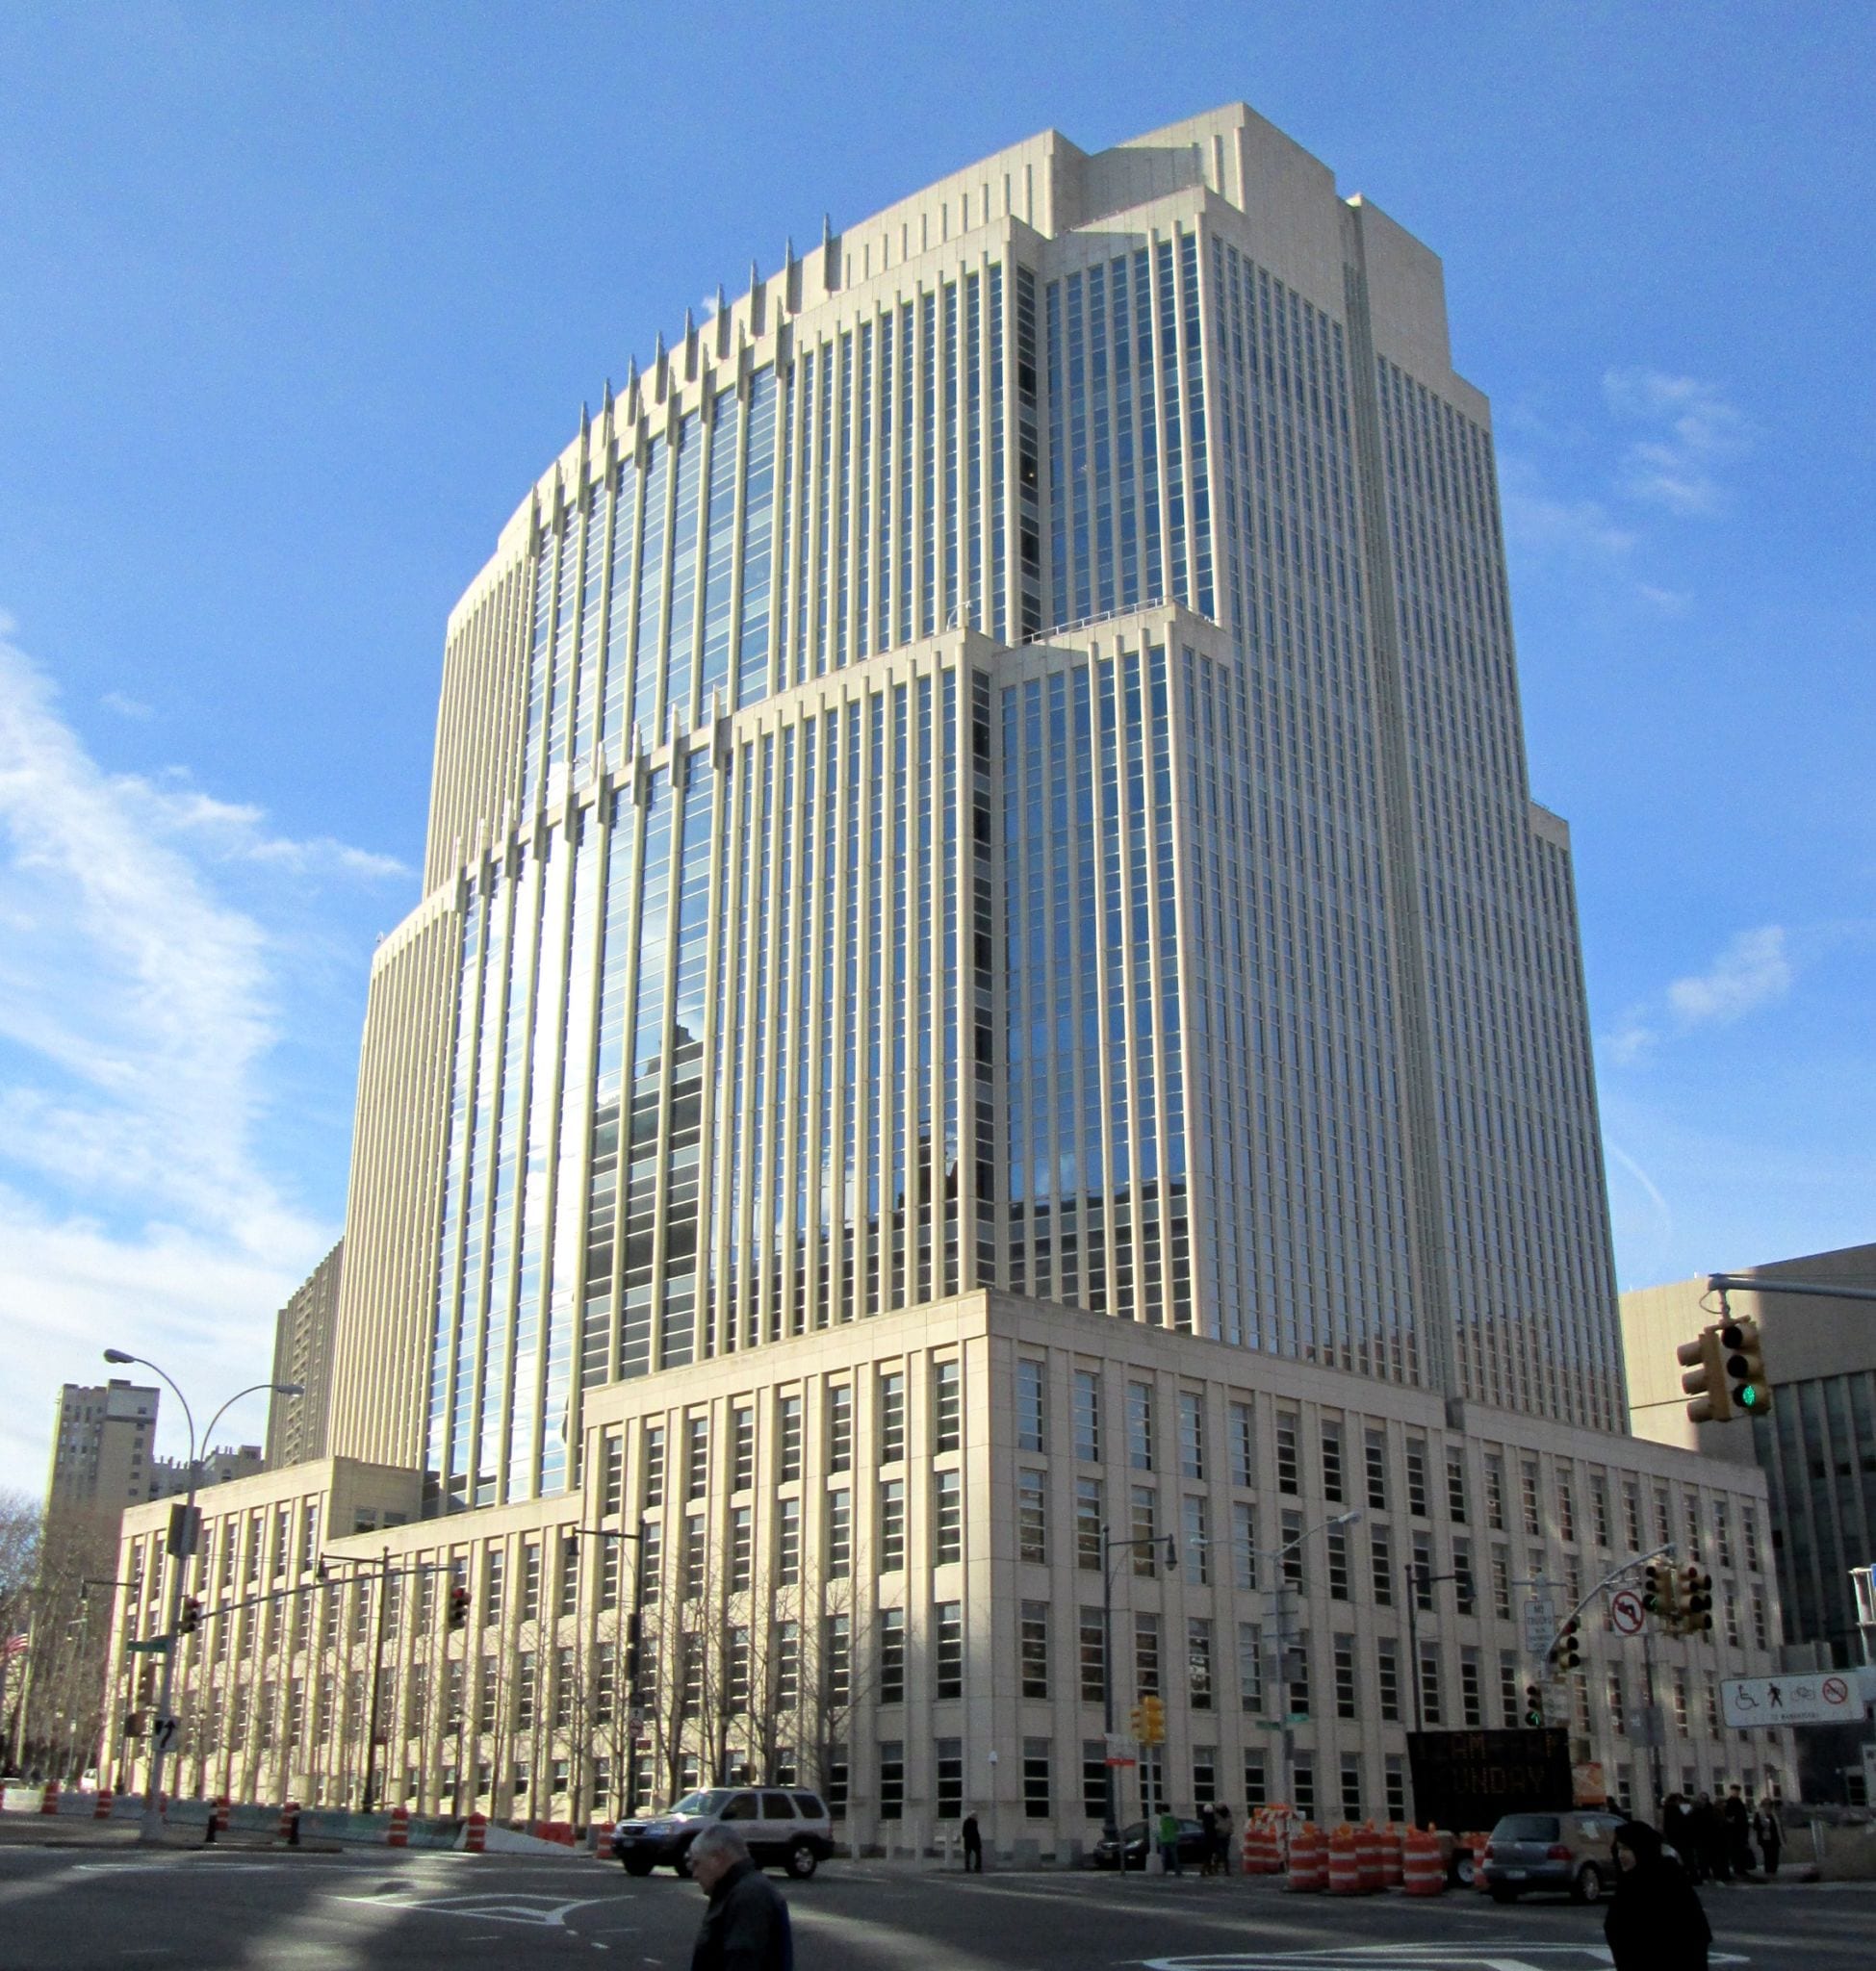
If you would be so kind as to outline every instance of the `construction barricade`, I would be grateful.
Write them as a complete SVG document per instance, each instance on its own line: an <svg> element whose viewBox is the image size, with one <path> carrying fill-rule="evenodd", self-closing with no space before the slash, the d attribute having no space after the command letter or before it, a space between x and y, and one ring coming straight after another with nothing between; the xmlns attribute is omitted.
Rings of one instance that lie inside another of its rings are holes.
<svg viewBox="0 0 1876 1971"><path fill-rule="evenodd" d="M1384 1853L1387 1838L1371 1821L1355 1829L1355 1844L1361 1892L1365 1894L1379 1893L1386 1885Z"/></svg>
<svg viewBox="0 0 1876 1971"><path fill-rule="evenodd" d="M401 1804L392 1807L388 1822L385 1840L387 1847L397 1849L408 1848L409 1842L409 1809Z"/></svg>
<svg viewBox="0 0 1876 1971"><path fill-rule="evenodd" d="M56 1815L59 1811L60 1785L56 1779L48 1779L45 1782L39 1808L40 1815Z"/></svg>
<svg viewBox="0 0 1876 1971"><path fill-rule="evenodd" d="M108 1787L100 1787L97 1793L93 1808L93 1819L108 1822L112 1817L115 1803L113 1791Z"/></svg>
<svg viewBox="0 0 1876 1971"><path fill-rule="evenodd" d="M1288 1864L1285 1886L1290 1892L1316 1893L1327 1888L1327 1845L1321 1830L1312 1823L1304 1822L1292 1832L1288 1847Z"/></svg>
<svg viewBox="0 0 1876 1971"><path fill-rule="evenodd" d="M1390 1889L1401 1887L1403 1880L1402 1853L1405 1830L1399 1824L1391 1823L1381 1832L1382 1848L1383 1886Z"/></svg>
<svg viewBox="0 0 1876 1971"><path fill-rule="evenodd" d="M480 1854L486 1852L487 1817L478 1810L469 1816L465 1826L464 1848L466 1853Z"/></svg>
<svg viewBox="0 0 1876 1971"><path fill-rule="evenodd" d="M1361 1893L1359 1860L1354 1828L1345 1823L1335 1828L1327 1839L1327 1891L1332 1895L1355 1895Z"/></svg>
<svg viewBox="0 0 1876 1971"><path fill-rule="evenodd" d="M1443 1893L1446 1887L1446 1868L1437 1837L1429 1830L1409 1826L1405 1832L1403 1852L1403 1885L1407 1895L1420 1897L1436 1896Z"/></svg>
<svg viewBox="0 0 1876 1971"><path fill-rule="evenodd" d="M1243 1870L1246 1875L1272 1875L1284 1872L1284 1853L1277 1821L1268 1810L1258 1809L1247 1820L1243 1836Z"/></svg>

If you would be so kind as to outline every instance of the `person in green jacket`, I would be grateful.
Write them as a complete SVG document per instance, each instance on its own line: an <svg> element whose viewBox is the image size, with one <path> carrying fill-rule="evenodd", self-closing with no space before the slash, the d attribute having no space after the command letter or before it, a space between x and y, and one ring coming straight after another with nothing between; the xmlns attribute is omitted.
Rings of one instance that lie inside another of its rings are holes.
<svg viewBox="0 0 1876 1971"><path fill-rule="evenodd" d="M1165 1871L1170 1874L1182 1874L1179 1854L1179 1822L1177 1817L1168 1808L1159 1815L1157 1829L1159 1849Z"/></svg>

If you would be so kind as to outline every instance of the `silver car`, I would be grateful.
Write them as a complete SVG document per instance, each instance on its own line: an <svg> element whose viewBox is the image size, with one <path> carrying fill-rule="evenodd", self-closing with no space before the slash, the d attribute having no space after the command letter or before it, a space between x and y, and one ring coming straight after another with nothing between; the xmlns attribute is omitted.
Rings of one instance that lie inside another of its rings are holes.
<svg viewBox="0 0 1876 1971"><path fill-rule="evenodd" d="M1493 1828L1481 1860L1485 1886L1495 1902L1508 1903L1529 1890L1563 1892L1581 1903L1594 1904L1615 1881L1612 1837L1624 1821L1621 1815L1598 1809L1580 1809L1561 1813L1522 1813L1505 1816Z"/></svg>
<svg viewBox="0 0 1876 1971"><path fill-rule="evenodd" d="M810 1878L833 1851L831 1815L822 1799L810 1790L776 1787L718 1787L689 1793L661 1813L619 1822L612 1834L613 1853L629 1873L642 1877L661 1865L687 1876L689 1846L706 1827L719 1823L732 1827L743 1839L758 1866L784 1866L796 1879Z"/></svg>

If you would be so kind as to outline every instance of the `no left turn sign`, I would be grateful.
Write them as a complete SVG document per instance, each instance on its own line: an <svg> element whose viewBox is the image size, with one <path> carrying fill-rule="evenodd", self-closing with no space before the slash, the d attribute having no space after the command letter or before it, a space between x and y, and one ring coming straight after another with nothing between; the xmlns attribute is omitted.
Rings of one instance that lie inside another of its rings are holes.
<svg viewBox="0 0 1876 1971"><path fill-rule="evenodd" d="M1632 1636L1640 1633L1645 1620L1645 1610L1641 1600L1632 1590L1625 1588L1616 1591L1610 1598L1609 1614L1612 1627L1622 1635Z"/></svg>

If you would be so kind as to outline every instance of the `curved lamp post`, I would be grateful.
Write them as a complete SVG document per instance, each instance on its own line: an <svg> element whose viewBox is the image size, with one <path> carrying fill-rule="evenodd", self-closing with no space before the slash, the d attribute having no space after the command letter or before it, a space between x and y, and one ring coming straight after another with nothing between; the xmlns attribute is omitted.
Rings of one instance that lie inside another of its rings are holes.
<svg viewBox="0 0 1876 1971"><path fill-rule="evenodd" d="M172 1392L183 1409L190 1439L188 1480L180 1538L167 1543L172 1563L162 1651L163 1662L140 1841L147 1846L158 1841L162 1825L161 1781L167 1748L165 1727L169 1719L176 1651L175 1645L187 1560L194 1546L194 1515L201 1458L210 1446L216 1426L234 1402L262 1390L288 1395L304 1395L303 1384L260 1382L237 1392L220 1406L198 1441L189 1402L174 1380L155 1362L118 1349L106 1347L103 1358L113 1366L139 1365L152 1369Z"/></svg>

